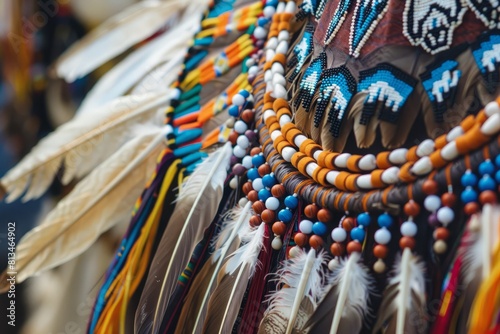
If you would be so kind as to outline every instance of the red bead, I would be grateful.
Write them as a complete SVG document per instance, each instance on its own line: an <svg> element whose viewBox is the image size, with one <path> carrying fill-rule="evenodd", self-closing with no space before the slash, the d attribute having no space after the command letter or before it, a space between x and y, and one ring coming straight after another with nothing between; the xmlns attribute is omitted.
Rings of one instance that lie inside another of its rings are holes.
<svg viewBox="0 0 500 334"><path fill-rule="evenodd" d="M254 112L248 108L241 113L241 119L246 123L248 124L252 122L254 118Z"/></svg>
<svg viewBox="0 0 500 334"><path fill-rule="evenodd" d="M319 210L319 208L314 204L310 204L306 206L304 210L304 214L310 219L316 219L316 216Z"/></svg>
<svg viewBox="0 0 500 334"><path fill-rule="evenodd" d="M263 177L265 175L270 173L271 171L271 169L269 165L265 163L258 167L258 172L261 177Z"/></svg>
<svg viewBox="0 0 500 334"><path fill-rule="evenodd" d="M272 226L272 230L274 234L278 235L282 235L285 233L286 229L286 225L281 221L276 221Z"/></svg>
<svg viewBox="0 0 500 334"><path fill-rule="evenodd" d="M261 148L259 147L253 147L250 151L250 156L253 156L258 154L261 153Z"/></svg>
<svg viewBox="0 0 500 334"><path fill-rule="evenodd" d="M336 243L332 243L331 247L330 245L330 250L333 255L336 256L342 256L345 252L345 246L341 243L340 243L334 242Z"/></svg>
<svg viewBox="0 0 500 334"><path fill-rule="evenodd" d="M266 209L265 204L261 201L257 201L252 204L252 208L256 214L260 214Z"/></svg>
<svg viewBox="0 0 500 334"><path fill-rule="evenodd" d="M247 195L248 199L253 202L255 202L259 200L258 196L258 192L254 190L251 190Z"/></svg>
<svg viewBox="0 0 500 334"><path fill-rule="evenodd" d="M307 244L308 240L308 238L306 234L300 233L296 233L294 237L294 242L295 242L297 246L303 247Z"/></svg>
<svg viewBox="0 0 500 334"><path fill-rule="evenodd" d="M332 218L329 210L322 208L324 209L320 209L317 213L317 216L318 220L324 223L326 223L330 222Z"/></svg>
<svg viewBox="0 0 500 334"><path fill-rule="evenodd" d="M420 206L415 201L411 200L405 204L404 207L404 212L407 216L411 216L413 217L417 216L420 212Z"/></svg>
<svg viewBox="0 0 500 334"><path fill-rule="evenodd" d="M280 184L276 184L271 188L271 192L274 197L280 198L284 196L286 192L286 190L284 186Z"/></svg>
<svg viewBox="0 0 500 334"><path fill-rule="evenodd" d="M399 244L401 249L408 248L412 249L414 248L416 243L414 238L405 236L400 239Z"/></svg>
<svg viewBox="0 0 500 334"><path fill-rule="evenodd" d="M261 223L262 221L260 217L256 215L253 215L250 219L250 221L249 222L252 227L258 227Z"/></svg>
<svg viewBox="0 0 500 334"><path fill-rule="evenodd" d="M468 215L471 215L479 211L480 207L479 207L478 203L474 202L469 202L471 203L467 203L464 208L464 212Z"/></svg>
<svg viewBox="0 0 500 334"><path fill-rule="evenodd" d="M388 247L384 245L379 244L374 247L373 252L374 256L381 259L385 259L387 257L388 253Z"/></svg>
<svg viewBox="0 0 500 334"><path fill-rule="evenodd" d="M239 136L239 134L233 130L230 134L229 133L228 140L234 145L236 145L237 140Z"/></svg>
<svg viewBox="0 0 500 334"><path fill-rule="evenodd" d="M250 181L248 181L243 184L242 189L245 195L248 195L249 192L253 190L252 182Z"/></svg>
<svg viewBox="0 0 500 334"><path fill-rule="evenodd" d="M356 225L354 219L351 217L346 217L342 222L342 227L346 232L350 232Z"/></svg>
<svg viewBox="0 0 500 334"><path fill-rule="evenodd" d="M261 216L261 217L264 222L269 224L274 222L275 220L275 215L274 211L267 209L266 209L262 211Z"/></svg>
<svg viewBox="0 0 500 334"><path fill-rule="evenodd" d="M429 180L424 181L423 185L422 185L424 193L425 193L428 195L436 194L438 191L438 185L436 181L428 179Z"/></svg>
<svg viewBox="0 0 500 334"><path fill-rule="evenodd" d="M450 192L445 192L441 197L442 204L449 207L453 207L455 205L456 201L456 195Z"/></svg>
<svg viewBox="0 0 500 334"><path fill-rule="evenodd" d="M496 203L497 199L497 198L496 194L492 191L491 190L487 190L480 193L479 198L479 202L484 205L485 204L489 203L490 204Z"/></svg>
<svg viewBox="0 0 500 334"><path fill-rule="evenodd" d="M433 235L436 240L447 240L449 237L450 233L448 229L443 227L439 227L434 231Z"/></svg>
<svg viewBox="0 0 500 334"><path fill-rule="evenodd" d="M316 235L311 235L309 239L309 245L313 248L317 250L318 249L323 245L323 240L320 236Z"/></svg>
<svg viewBox="0 0 500 334"><path fill-rule="evenodd" d="M362 251L362 247L361 243L360 243L356 241L350 241L347 245L347 250L348 254L350 254L354 252L360 252Z"/></svg>

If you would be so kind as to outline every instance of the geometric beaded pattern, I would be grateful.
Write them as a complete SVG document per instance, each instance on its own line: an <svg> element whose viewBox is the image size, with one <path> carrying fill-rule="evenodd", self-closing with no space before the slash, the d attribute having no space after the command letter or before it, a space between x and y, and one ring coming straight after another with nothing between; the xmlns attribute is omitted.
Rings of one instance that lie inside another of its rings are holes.
<svg viewBox="0 0 500 334"><path fill-rule="evenodd" d="M428 66L425 72L420 76L422 84L431 102L436 122L444 122L443 116L444 112L453 105L457 90L459 80L461 76L461 71L457 69L458 67L458 62L454 60L445 60L434 63Z"/></svg>
<svg viewBox="0 0 500 334"><path fill-rule="evenodd" d="M340 0L333 16L327 29L324 40L324 44L327 45L332 41L336 34L339 30L346 17L348 9L353 1L351 0Z"/></svg>
<svg viewBox="0 0 500 334"><path fill-rule="evenodd" d="M322 52L317 58L312 61L302 77L299 87L299 92L295 101L295 109L301 104L304 109L308 112L314 95L322 73L326 66L326 53Z"/></svg>
<svg viewBox="0 0 500 334"><path fill-rule="evenodd" d="M376 27L378 22L382 19L388 7L389 0L357 0L356 6L354 11L354 15L351 26L349 40L349 54L357 58L359 57L360 51Z"/></svg>
<svg viewBox="0 0 500 334"><path fill-rule="evenodd" d="M304 0L301 5L299 5L300 10L301 8L301 13L299 14L298 19L302 19L305 15L312 15L318 20L319 20L325 8L327 0Z"/></svg>
<svg viewBox="0 0 500 334"><path fill-rule="evenodd" d="M500 67L500 31L496 30L497 31L490 31L480 35L476 42L471 45L472 53L476 63L486 83L486 87L490 93L494 93L499 83L500 77L499 73Z"/></svg>
<svg viewBox="0 0 500 334"><path fill-rule="evenodd" d="M463 4L462 0L407 0L403 16L403 33L412 45L416 46L420 45L423 49L432 54L448 49L452 45L454 29L459 26L465 13L467 10L467 6Z"/></svg>
<svg viewBox="0 0 500 334"><path fill-rule="evenodd" d="M360 77L358 85L358 92L365 92L367 93L360 121L360 124L365 125L369 122L371 117L375 114L376 110L380 108L379 119L387 122L396 123L402 108L415 87L417 80L408 74L397 68L387 63L382 63L373 68L360 72Z"/></svg>
<svg viewBox="0 0 500 334"><path fill-rule="evenodd" d="M294 55L288 66L293 66L295 67L292 73L289 78L289 82L293 82L295 78L300 72L306 61L306 60L311 53L313 49L313 41L314 27L311 25L306 25L305 31L301 40L298 44L296 44L293 50Z"/></svg>
<svg viewBox="0 0 500 334"><path fill-rule="evenodd" d="M491 29L496 28L500 28L500 2L497 0L465 0L471 9L476 15L487 27Z"/></svg>
<svg viewBox="0 0 500 334"><path fill-rule="evenodd" d="M314 123L315 127L319 127L321 120L326 109L329 108L327 119L327 121L330 125L329 130L336 139L339 135L341 125L349 103L351 99L356 92L357 85L355 79L345 65L337 68L329 69L323 72L319 92L319 96L314 118Z"/></svg>

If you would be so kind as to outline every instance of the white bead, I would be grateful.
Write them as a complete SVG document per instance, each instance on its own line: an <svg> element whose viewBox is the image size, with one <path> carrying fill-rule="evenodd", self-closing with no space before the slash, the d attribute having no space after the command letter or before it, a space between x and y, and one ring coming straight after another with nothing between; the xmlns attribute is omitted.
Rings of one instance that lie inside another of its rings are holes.
<svg viewBox="0 0 500 334"><path fill-rule="evenodd" d="M380 274L386 271L386 266L383 260L381 259L380 259L376 261L373 267L374 271Z"/></svg>
<svg viewBox="0 0 500 334"><path fill-rule="evenodd" d="M290 258L294 258L298 256L301 252L301 248L299 246L295 246L290 249L289 254Z"/></svg>
<svg viewBox="0 0 500 334"><path fill-rule="evenodd" d="M495 101L493 101L489 103L484 107L485 114L489 117L495 114L496 114L500 113L500 108L499 104Z"/></svg>
<svg viewBox="0 0 500 334"><path fill-rule="evenodd" d="M290 162L292 158L292 157L297 151L291 147L289 146L287 146L283 148L282 152L282 156L285 161Z"/></svg>
<svg viewBox="0 0 500 334"><path fill-rule="evenodd" d="M170 95L171 99L178 99L180 97L181 93L182 93L180 89L177 88L172 90Z"/></svg>
<svg viewBox="0 0 500 334"><path fill-rule="evenodd" d="M262 40L262 39L266 38L267 34L267 32L263 27L257 26L259 27L256 27L253 33L256 39Z"/></svg>
<svg viewBox="0 0 500 334"><path fill-rule="evenodd" d="M244 121L240 120L237 120L234 125L234 129L237 133L242 134L244 134L247 129L248 131L248 127L247 125Z"/></svg>
<svg viewBox="0 0 500 334"><path fill-rule="evenodd" d="M298 135L294 138L294 142L297 147L300 147L304 141L306 141L308 138L305 136L301 134L299 135Z"/></svg>
<svg viewBox="0 0 500 334"><path fill-rule="evenodd" d="M430 212L434 212L438 210L441 206L441 200L438 196L434 195L428 195L424 200L424 207Z"/></svg>
<svg viewBox="0 0 500 334"><path fill-rule="evenodd" d="M273 109L268 109L264 111L263 116L264 121L266 121L271 117L277 116L276 115L276 114Z"/></svg>
<svg viewBox="0 0 500 334"><path fill-rule="evenodd" d="M278 74L284 75L284 69L282 64L278 62L274 62L271 67L271 71L273 74L280 73Z"/></svg>
<svg viewBox="0 0 500 334"><path fill-rule="evenodd" d="M230 180L229 185L231 189L237 189L238 185L238 182L237 177L234 177Z"/></svg>
<svg viewBox="0 0 500 334"><path fill-rule="evenodd" d="M259 191L264 188L264 186L261 178L256 178L256 179L252 181L252 186L254 190L258 192Z"/></svg>
<svg viewBox="0 0 500 334"><path fill-rule="evenodd" d="M279 122L280 126L282 127L286 124L290 123L292 121L289 115L284 114L280 117Z"/></svg>
<svg viewBox="0 0 500 334"><path fill-rule="evenodd" d="M437 240L433 245L433 249L435 253L440 254L441 254L445 253L447 249L447 245L445 241L441 240Z"/></svg>
<svg viewBox="0 0 500 334"><path fill-rule="evenodd" d="M266 52L266 61L270 62L271 61L272 61L275 55L275 53L274 49L267 49Z"/></svg>
<svg viewBox="0 0 500 334"><path fill-rule="evenodd" d="M240 94L235 94L232 98L232 103L237 106L242 106L245 102L245 98Z"/></svg>
<svg viewBox="0 0 500 334"><path fill-rule="evenodd" d="M246 155L248 156L243 157L242 161L242 165L247 169L249 169L253 167L252 158L253 157Z"/></svg>
<svg viewBox="0 0 500 334"><path fill-rule="evenodd" d="M272 81L272 75L273 77L271 70L266 70L264 74L264 81L267 82L271 83Z"/></svg>
<svg viewBox="0 0 500 334"><path fill-rule="evenodd" d="M281 54L286 54L288 52L289 44L288 46L288 41L282 40L284 41L279 42L279 43L276 49L276 53Z"/></svg>
<svg viewBox="0 0 500 334"><path fill-rule="evenodd" d="M434 141L430 139L426 139L418 145L416 152L416 154L420 157L422 157L430 155L434 150Z"/></svg>
<svg viewBox="0 0 500 334"><path fill-rule="evenodd" d="M417 175L425 175L431 172L433 168L432 163L429 157L427 156L421 158L412 166L411 171L413 173Z"/></svg>
<svg viewBox="0 0 500 334"><path fill-rule="evenodd" d="M250 76L254 76L257 75L258 71L258 67L256 66L251 66L248 71L248 73Z"/></svg>
<svg viewBox="0 0 500 334"><path fill-rule="evenodd" d="M389 243L391 239L391 233L386 228L382 228L380 229L379 229L375 232L374 237L375 241L380 244L385 245Z"/></svg>
<svg viewBox="0 0 500 334"><path fill-rule="evenodd" d="M285 11L286 13L290 13L294 14L296 10L296 6L295 2L291 1L290 1L286 3Z"/></svg>
<svg viewBox="0 0 500 334"><path fill-rule="evenodd" d="M455 141L452 141L444 146L441 151L441 155L444 159L449 161L453 160L459 156L459 153Z"/></svg>
<svg viewBox="0 0 500 334"><path fill-rule="evenodd" d="M272 95L275 98L285 98L287 97L287 93L285 87L279 84L275 84L274 87Z"/></svg>
<svg viewBox="0 0 500 334"><path fill-rule="evenodd" d="M382 181L386 184L394 184L399 181L398 174L399 176L399 168L394 166L387 169L383 172L381 177Z"/></svg>
<svg viewBox="0 0 500 334"><path fill-rule="evenodd" d="M389 161L393 164L404 164L406 161L406 155L408 151L407 149L403 148L399 148L394 150L389 154Z"/></svg>
<svg viewBox="0 0 500 334"><path fill-rule="evenodd" d="M276 49L278 45L278 41L277 37L271 37L266 43L265 49L268 50L266 49L276 50Z"/></svg>
<svg viewBox="0 0 500 334"><path fill-rule="evenodd" d="M278 40L281 41L288 41L289 39L289 32L285 30L283 30L279 32L278 36Z"/></svg>
<svg viewBox="0 0 500 334"><path fill-rule="evenodd" d="M233 149L233 154L238 158L243 158L246 154L246 150L242 148L238 145L234 145L236 146Z"/></svg>
<svg viewBox="0 0 500 334"><path fill-rule="evenodd" d="M277 74L275 74L272 79L273 86L279 84L283 86L287 85L286 84L286 80L283 75Z"/></svg>
<svg viewBox="0 0 500 334"><path fill-rule="evenodd" d="M248 200L246 197L242 197L239 201L238 204L240 207L244 207L247 204Z"/></svg>
<svg viewBox="0 0 500 334"><path fill-rule="evenodd" d="M315 169L319 167L316 163L312 162L306 165L306 173L310 176L312 177L314 174Z"/></svg>
<svg viewBox="0 0 500 334"><path fill-rule="evenodd" d="M485 121L481 127L481 132L486 135L491 136L497 134L500 130L500 114L496 113L490 117Z"/></svg>
<svg viewBox="0 0 500 334"><path fill-rule="evenodd" d="M284 12L286 7L284 6L286 6L285 3L281 2L279 2L276 10L278 14L279 13L280 13Z"/></svg>
<svg viewBox="0 0 500 334"><path fill-rule="evenodd" d="M450 142L454 140L464 134L464 132L461 126L457 126L449 131L446 137L447 141Z"/></svg>
<svg viewBox="0 0 500 334"><path fill-rule="evenodd" d="M299 224L299 229L302 233L307 234L311 234L312 232L313 222L309 220L302 220Z"/></svg>
<svg viewBox="0 0 500 334"><path fill-rule="evenodd" d="M417 230L418 230L417 226L414 222L410 221L407 221L403 223L400 228L400 231L403 236L412 237L413 237L417 234Z"/></svg>
<svg viewBox="0 0 500 334"><path fill-rule="evenodd" d="M231 117L227 119L225 123L225 125L229 128L233 128L235 123L235 118L233 117Z"/></svg>
<svg viewBox="0 0 500 334"><path fill-rule="evenodd" d="M370 171L375 169L376 167L376 157L372 154L367 154L360 159L358 163L359 168L365 171Z"/></svg>
<svg viewBox="0 0 500 334"><path fill-rule="evenodd" d="M280 205L280 203L278 199L274 197L270 197L266 200L265 204L266 208L273 211L278 209Z"/></svg>
<svg viewBox="0 0 500 334"><path fill-rule="evenodd" d="M271 137L273 141L276 141L277 138L282 135L281 131L277 130L275 130L271 133Z"/></svg>
<svg viewBox="0 0 500 334"><path fill-rule="evenodd" d="M249 68L254 65L255 65L255 60L253 58L249 58L248 60L247 58L245 65Z"/></svg>
<svg viewBox="0 0 500 334"><path fill-rule="evenodd" d="M337 258L333 258L335 259L330 260L328 264L328 267L330 271L334 271L339 265L340 263Z"/></svg>
<svg viewBox="0 0 500 334"><path fill-rule="evenodd" d="M447 207L441 207L437 212L437 219L444 225L446 225L450 223L454 220L455 216L454 212L451 208Z"/></svg>
<svg viewBox="0 0 500 334"><path fill-rule="evenodd" d="M335 185L335 181L340 172L337 171L331 171L327 173L326 178L328 183L332 185Z"/></svg>
<svg viewBox="0 0 500 334"><path fill-rule="evenodd" d="M331 235L332 239L336 242L341 242L345 241L347 237L347 233L343 228L337 227L332 230Z"/></svg>
<svg viewBox="0 0 500 334"><path fill-rule="evenodd" d="M237 139L237 145L244 149L248 148L248 147L250 144L249 139L244 135L240 135Z"/></svg>
<svg viewBox="0 0 500 334"><path fill-rule="evenodd" d="M373 185L371 181L371 175L367 174L363 175L360 175L356 180L356 184L359 188L364 189L372 189L373 187Z"/></svg>
<svg viewBox="0 0 500 334"><path fill-rule="evenodd" d="M266 6L263 11L264 16L269 19L272 18L275 12L275 8L272 6Z"/></svg>
<svg viewBox="0 0 500 334"><path fill-rule="evenodd" d="M280 250L282 248L283 244L281 240L281 238L275 237L272 242L272 248L275 250Z"/></svg>
<svg viewBox="0 0 500 334"><path fill-rule="evenodd" d="M347 166L347 160L350 158L351 154L347 153L342 153L335 158L334 163L337 167L342 168L346 168Z"/></svg>
<svg viewBox="0 0 500 334"><path fill-rule="evenodd" d="M318 150L315 150L313 154L313 158L317 161L318 161L320 154L324 151L320 149L316 149Z"/></svg>

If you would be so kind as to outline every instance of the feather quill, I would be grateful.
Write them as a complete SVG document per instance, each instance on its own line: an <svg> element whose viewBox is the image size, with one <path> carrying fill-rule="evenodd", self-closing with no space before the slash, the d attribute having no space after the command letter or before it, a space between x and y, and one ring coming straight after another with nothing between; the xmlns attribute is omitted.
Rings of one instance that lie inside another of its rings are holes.
<svg viewBox="0 0 500 334"><path fill-rule="evenodd" d="M258 264L258 258L266 238L266 228L265 224L261 224L252 239L246 244L233 253L224 266L220 273L218 286L210 298L208 308L206 319L204 324L203 333L209 334L214 333L230 333L232 330L240 309L247 286L255 271Z"/></svg>
<svg viewBox="0 0 500 334"><path fill-rule="evenodd" d="M204 232L215 217L223 194L223 190L232 151L231 144L227 143L203 162L197 168L180 191L175 209L164 232L151 266L136 314L135 333L157 333L170 298L175 288L179 274L183 271L197 243L203 238ZM162 277L161 281L157 277Z"/></svg>
<svg viewBox="0 0 500 334"><path fill-rule="evenodd" d="M117 99L101 109L85 115L77 116L71 121L59 127L56 131L40 141L38 145L0 180L3 187L9 195L5 201L11 202L20 197L27 188L23 201L37 198L45 192L62 165L64 169L61 182L65 185L75 178L79 178L87 174L118 149L134 135L129 129L138 124L144 124L155 123L158 108L167 104L169 97L165 94L158 95L150 94L137 96L128 96ZM161 120L157 120L155 124L161 124Z"/></svg>
<svg viewBox="0 0 500 334"><path fill-rule="evenodd" d="M154 34L172 18L176 18L180 10L184 9L190 2L147 0L133 5L109 19L76 43L61 56L54 65L57 75L63 78L68 82L72 82L91 72L106 62Z"/></svg>
<svg viewBox="0 0 500 334"><path fill-rule="evenodd" d="M87 250L99 236L117 223L127 220L130 214L129 208L133 206L135 200L140 194L155 167L155 161L161 150L165 148L164 139L168 128L153 127L148 129L143 129L144 133L128 143L97 168L78 184L71 193L62 200L49 214L40 226L36 227L25 235L17 247L16 261L17 281L21 282L29 277L66 262ZM2 284L0 289L5 290L8 285Z"/></svg>
<svg viewBox="0 0 500 334"><path fill-rule="evenodd" d="M395 276L390 279L388 285L385 290L377 321L373 329L373 333L376 333L384 327L387 333L403 334L422 333L426 332L427 321L426 320L425 281L424 272L425 268L423 263L412 252L409 248L405 248L402 257L396 261L395 270Z"/></svg>

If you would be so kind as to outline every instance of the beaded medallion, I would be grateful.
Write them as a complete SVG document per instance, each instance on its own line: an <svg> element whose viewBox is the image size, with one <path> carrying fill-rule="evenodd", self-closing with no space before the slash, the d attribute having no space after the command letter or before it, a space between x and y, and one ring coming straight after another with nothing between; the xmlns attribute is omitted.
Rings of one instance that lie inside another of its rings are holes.
<svg viewBox="0 0 500 334"><path fill-rule="evenodd" d="M303 77L300 83L300 87L299 92L295 101L295 105L296 109L300 104L307 111L309 111L310 106L322 73L326 66L326 53L322 52L317 58L312 61L310 65L305 72Z"/></svg>

